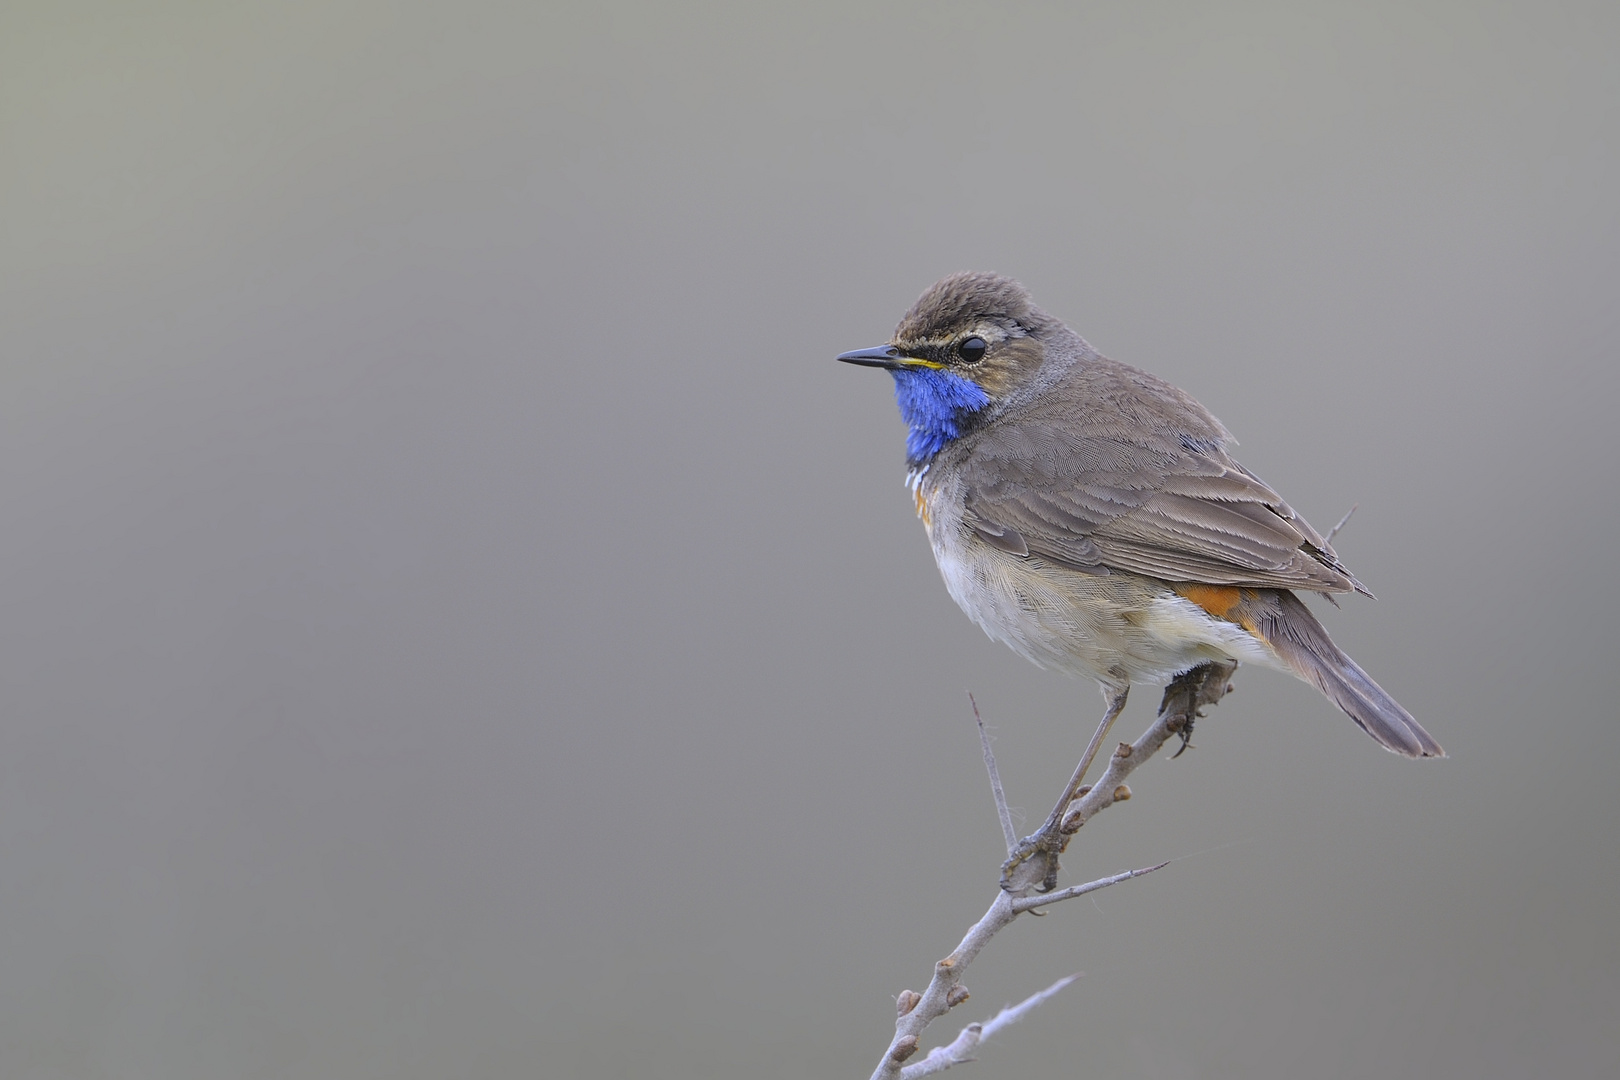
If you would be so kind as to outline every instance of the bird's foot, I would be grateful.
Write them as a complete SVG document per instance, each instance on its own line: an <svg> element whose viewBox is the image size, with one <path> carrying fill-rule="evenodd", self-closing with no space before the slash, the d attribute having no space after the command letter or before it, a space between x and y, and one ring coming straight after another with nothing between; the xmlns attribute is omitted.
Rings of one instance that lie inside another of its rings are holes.
<svg viewBox="0 0 1620 1080"><path fill-rule="evenodd" d="M1191 739L1194 717L1189 717L1177 733L1180 740L1180 745L1176 752L1170 756L1170 760L1174 760L1180 757L1187 749L1192 748Z"/></svg>
<svg viewBox="0 0 1620 1080"><path fill-rule="evenodd" d="M1037 892L1044 893L1052 891L1056 887L1059 870L1059 856L1068 843L1069 835L1063 832L1061 819L1054 821L1049 819L1040 830L1020 840L1002 867L1001 886L1004 890L1012 891L1019 886L1013 880L1013 873L1022 865L1037 856L1043 857L1046 865L1045 873L1036 888Z"/></svg>
<svg viewBox="0 0 1620 1080"><path fill-rule="evenodd" d="M1219 663L1212 662L1203 664L1177 676L1167 685L1158 711L1161 717L1172 713L1179 718L1170 727L1181 738L1181 746L1170 759L1178 758L1189 748L1195 720L1203 716L1202 707L1215 704L1227 693L1233 690L1230 680L1238 665L1234 662Z"/></svg>

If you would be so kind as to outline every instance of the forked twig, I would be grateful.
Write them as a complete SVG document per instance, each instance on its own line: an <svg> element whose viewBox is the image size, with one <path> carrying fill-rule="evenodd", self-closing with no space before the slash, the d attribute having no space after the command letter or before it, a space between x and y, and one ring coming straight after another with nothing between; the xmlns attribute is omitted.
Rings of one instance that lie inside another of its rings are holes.
<svg viewBox="0 0 1620 1080"><path fill-rule="evenodd" d="M1019 1021L1080 977L1076 974L1062 978L1044 990L1037 992L1018 1004L1005 1007L986 1022L968 1024L951 1043L934 1049L921 1061L905 1067L899 1073L901 1080L911 1080L944 1071L954 1065L967 1063L976 1060L973 1054L977 1047L993 1035Z"/></svg>
<svg viewBox="0 0 1620 1080"><path fill-rule="evenodd" d="M922 995L908 990L899 995L895 1034L871 1080L912 1080L973 1060L972 1054L987 1038L1019 1020L1074 981L1071 975L984 1022L967 1025L952 1043L935 1049L914 1065L904 1065L918 1051L925 1026L969 998L961 980L967 967L994 935L1020 915L1162 869L1166 863L1125 872L1077 886L1031 896L1029 890L1056 870L1044 864L1058 856L1056 851L1028 859L1016 868L1013 879L1000 889L988 910L968 931L954 951L935 965L933 976ZM1072 779L1063 796L1062 828L1066 839L1102 809L1131 797L1123 779L1199 716L1201 707L1219 702L1237 665L1208 664L1177 678L1166 690L1156 721L1133 743L1120 743L1097 783L1075 795ZM990 741L974 704L987 771L1009 851L1017 844ZM1107 728L1101 724L1092 744L1100 744ZM1089 746L1086 765L1097 749Z"/></svg>

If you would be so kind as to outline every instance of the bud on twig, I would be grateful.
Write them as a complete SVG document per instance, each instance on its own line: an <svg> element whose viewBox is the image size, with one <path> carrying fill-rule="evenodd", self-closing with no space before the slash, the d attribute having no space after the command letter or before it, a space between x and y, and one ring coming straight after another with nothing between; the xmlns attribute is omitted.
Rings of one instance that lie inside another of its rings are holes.
<svg viewBox="0 0 1620 1080"><path fill-rule="evenodd" d="M896 1042L891 1051L889 1056L891 1060L897 1063L905 1061L917 1051L919 1044L919 1038L914 1035L908 1035Z"/></svg>
<svg viewBox="0 0 1620 1080"><path fill-rule="evenodd" d="M1114 801L1119 802L1128 801L1132 796L1131 788L1124 784L1120 784L1115 790L1113 794Z"/></svg>
<svg viewBox="0 0 1620 1080"><path fill-rule="evenodd" d="M911 990L902 990L897 999L897 1013L901 1016L905 1016L915 1009L921 1000L921 995Z"/></svg>
<svg viewBox="0 0 1620 1080"><path fill-rule="evenodd" d="M948 1007L954 1007L964 1002L969 999L970 995L967 989L963 986L959 984L951 989L947 994L946 1003Z"/></svg>

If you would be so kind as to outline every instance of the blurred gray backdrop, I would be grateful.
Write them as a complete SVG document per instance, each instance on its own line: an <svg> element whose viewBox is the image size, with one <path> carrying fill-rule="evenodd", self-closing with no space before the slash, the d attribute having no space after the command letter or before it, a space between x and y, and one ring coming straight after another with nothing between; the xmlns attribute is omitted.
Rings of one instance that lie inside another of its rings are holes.
<svg viewBox="0 0 1620 1080"><path fill-rule="evenodd" d="M90 4L34 2L0 15L0 634L0 1075L9 1078L863 1077L889 1038L894 1005L992 899L1000 844L965 692L993 726L1011 801L1032 820L1048 806L1101 709L1095 688L1039 671L987 639L947 599L902 485L902 431L886 377L832 363L835 352L880 343L924 286L964 267L1012 273L1102 350L1187 387L1244 440L1239 456L1323 528L1359 502L1339 550L1379 597L1323 611L1332 632L1447 745L1450 761L1414 764L1381 752L1307 685L1248 669L1180 761L1155 760L1068 856L1069 881L1175 857L1167 871L1014 926L972 970L962 1023L1078 969L1087 976L973 1067L979 1077L1612 1077L1620 1067L1615 416L1620 305L1620 10L1612 3L1127 4ZM1140 730L1157 696L1144 690L1119 729Z"/></svg>

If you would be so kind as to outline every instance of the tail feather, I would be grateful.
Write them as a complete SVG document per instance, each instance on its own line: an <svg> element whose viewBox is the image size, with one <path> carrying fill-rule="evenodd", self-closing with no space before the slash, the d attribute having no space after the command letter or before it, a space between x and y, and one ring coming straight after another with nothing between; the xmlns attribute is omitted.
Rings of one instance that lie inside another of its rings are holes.
<svg viewBox="0 0 1620 1080"><path fill-rule="evenodd" d="M1301 678L1316 685L1362 728L1385 748L1408 757L1445 757L1445 751L1414 718L1329 638L1325 629L1297 597L1284 590L1265 590L1244 598L1251 611L1244 612L1246 624L1261 636L1280 659Z"/></svg>

